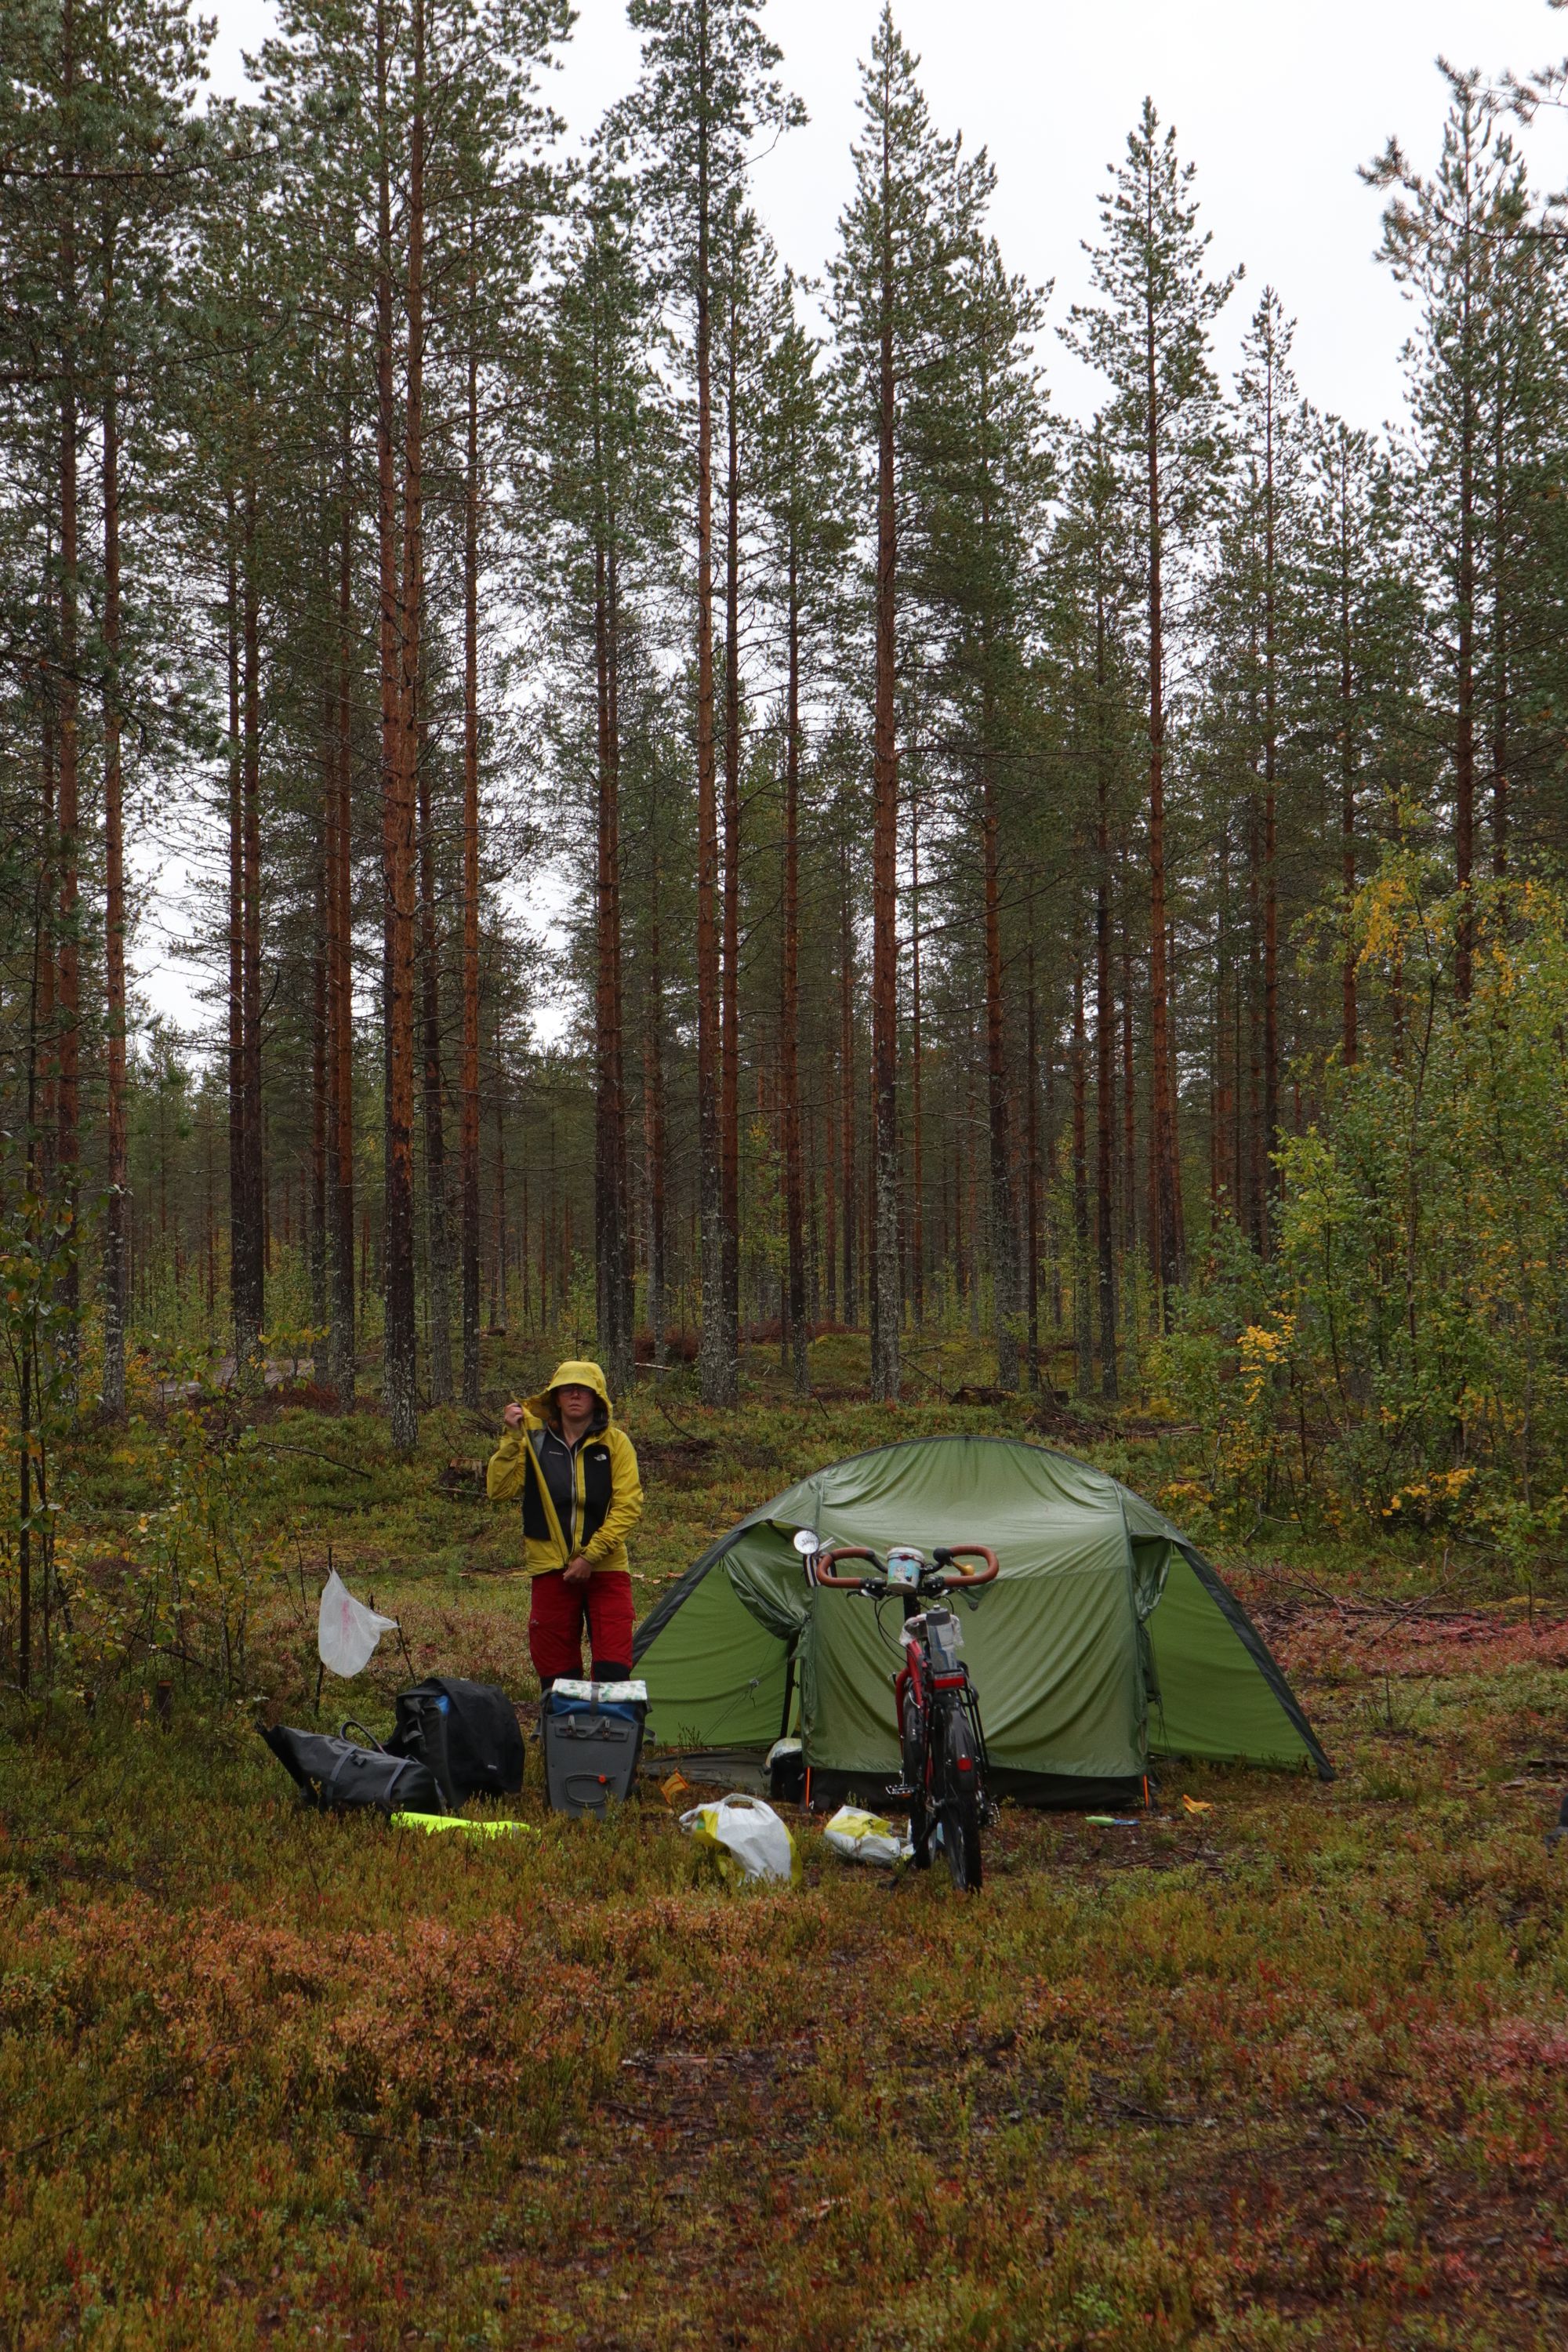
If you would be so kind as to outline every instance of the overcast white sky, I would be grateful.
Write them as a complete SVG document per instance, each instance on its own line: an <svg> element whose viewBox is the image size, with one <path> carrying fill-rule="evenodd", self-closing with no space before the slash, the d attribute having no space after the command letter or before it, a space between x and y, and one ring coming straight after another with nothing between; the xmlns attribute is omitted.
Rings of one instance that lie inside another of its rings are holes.
<svg viewBox="0 0 1568 2352"><path fill-rule="evenodd" d="M1532 68L1568 49L1568 19L1552 17L1542 0L902 0L895 12L905 38L921 56L923 83L936 126L989 148L999 172L994 222L1010 267L1055 286L1054 321L1089 289L1081 240L1096 236L1098 195L1147 91L1198 169L1197 188L1217 270L1245 262L1247 275L1223 323L1221 355L1227 362L1261 288L1271 282L1299 322L1295 360L1301 389L1320 405L1372 427L1398 415L1405 304L1376 259L1380 200L1356 174L1394 132L1423 168L1436 160L1444 99L1436 57L1491 74ZM757 167L757 202L784 257L807 274L824 268L847 193L861 58L868 50L879 0L771 0L765 20L812 119ZM636 77L638 52L620 0L585 0L552 92L574 138L584 135ZM183 930L179 861L163 863L136 961L145 995L183 1025L197 1017L186 971L168 961L167 935ZM244 86L242 53L258 46L273 22L270 0L218 0L213 87L237 93ZM1086 416L1100 395L1092 376L1048 332L1043 354L1058 404ZM1568 118L1550 117L1528 139L1537 178L1554 189L1568 182ZM161 854L145 839L142 869L150 880Z"/></svg>
<svg viewBox="0 0 1568 2352"><path fill-rule="evenodd" d="M1069 7L1044 0L900 0L896 21L922 62L922 80L937 126L989 147L999 172L994 223L1010 266L1056 286L1055 318L1086 289L1081 240L1095 235L1098 193L1147 91L1198 169L1198 188L1218 268L1246 262L1247 281L1233 299L1225 341L1233 342L1261 286L1271 282L1300 321L1295 358L1304 392L1358 424L1374 425L1396 411L1404 304L1374 257L1380 201L1355 175L1394 131L1423 163L1435 158L1443 97L1434 58L1494 73L1531 68L1568 49L1568 20L1552 17L1542 0L1097 0ZM856 121L857 62L868 50L879 0L771 0L764 18L812 120L758 167L758 203L784 257L801 270L818 271L832 250ZM636 77L638 53L620 0L585 0L552 91L574 134L585 132ZM272 19L268 0L219 0L214 85L239 89L242 49L255 47ZM1072 413L1092 404L1093 383L1052 337L1046 354L1058 400ZM1568 127L1552 118L1530 141L1551 186L1568 181Z"/></svg>

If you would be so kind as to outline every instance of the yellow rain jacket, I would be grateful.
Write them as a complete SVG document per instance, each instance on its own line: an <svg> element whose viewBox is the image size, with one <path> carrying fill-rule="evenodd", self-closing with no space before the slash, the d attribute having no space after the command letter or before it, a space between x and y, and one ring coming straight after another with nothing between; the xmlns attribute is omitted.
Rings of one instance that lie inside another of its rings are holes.
<svg viewBox="0 0 1568 2352"><path fill-rule="evenodd" d="M493 1503L521 1499L526 1569L531 1576L560 1570L579 1554L596 1570L627 1570L626 1537L642 1515L643 1498L636 1452L627 1435L616 1425L603 1371L595 1361L567 1360L558 1366L546 1390L524 1401L521 1429L506 1429L487 1467L487 1492ZM589 1428L574 1448L567 1445L559 1429L552 1391L568 1383L589 1387L600 1402Z"/></svg>

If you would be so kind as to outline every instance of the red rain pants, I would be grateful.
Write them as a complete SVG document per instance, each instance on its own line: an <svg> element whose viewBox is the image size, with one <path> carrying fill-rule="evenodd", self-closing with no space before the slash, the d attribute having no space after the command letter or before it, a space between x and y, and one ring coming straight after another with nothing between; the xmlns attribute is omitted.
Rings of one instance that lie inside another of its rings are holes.
<svg viewBox="0 0 1568 2352"><path fill-rule="evenodd" d="M630 1574L624 1570L595 1570L584 1585L567 1586L562 1570L533 1577L529 1633L531 1657L542 1684L557 1677L575 1678L583 1675L582 1643L584 1618L589 1631L593 1676L604 1680L624 1679L630 1675L635 1616Z"/></svg>

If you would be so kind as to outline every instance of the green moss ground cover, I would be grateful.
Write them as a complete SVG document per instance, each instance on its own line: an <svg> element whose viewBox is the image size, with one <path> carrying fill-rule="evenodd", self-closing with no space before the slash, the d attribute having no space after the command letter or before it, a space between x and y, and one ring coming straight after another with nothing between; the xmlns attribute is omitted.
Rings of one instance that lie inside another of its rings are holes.
<svg viewBox="0 0 1568 2352"><path fill-rule="evenodd" d="M265 1507L287 1544L254 1640L247 1704L222 1703L177 1673L168 1730L139 1682L9 1708L0 1746L0 2339L11 2347L594 2346L600 2352L929 2347L1558 2347L1568 2338L1568 1851L1542 1845L1568 1750L1568 1628L1561 1606L1444 1586L1443 1612L1409 1605L1441 1579L1420 1548L1372 1562L1348 1540L1222 1560L1268 1630L1342 1772L1334 1785L1237 1770L1168 1772L1157 1816L1130 1831L1007 1809L992 1839L984 1895L838 1864L809 1829L799 1890L731 1892L713 1881L654 1788L607 1826L546 1816L535 1748L520 1811L542 1836L479 1847L302 1813L251 1726L259 1711L310 1721L314 1595L328 1543L355 1588L402 1616L415 1664L529 1684L514 1528L473 1489L484 1438L457 1413L429 1423L417 1462L395 1465L374 1418L272 1412ZM914 1429L1010 1427L1005 1410L784 1403L762 1383L735 1416L636 1405L649 1507L637 1559L644 1603L721 1528L815 1463ZM108 1561L153 1497L155 1430L83 1445L71 1475L84 1562ZM1176 1447L1121 1432L1100 1454L1151 1494L1181 1473ZM384 1654L353 1694L353 1711L384 1725L403 1662Z"/></svg>

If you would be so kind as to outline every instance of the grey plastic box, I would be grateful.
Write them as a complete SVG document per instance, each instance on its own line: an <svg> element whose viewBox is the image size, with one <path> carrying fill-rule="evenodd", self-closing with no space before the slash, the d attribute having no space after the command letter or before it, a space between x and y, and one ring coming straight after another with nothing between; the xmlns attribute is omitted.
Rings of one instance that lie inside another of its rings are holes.
<svg viewBox="0 0 1568 2352"><path fill-rule="evenodd" d="M629 1794L637 1769L647 1706L645 1685L599 1685L574 1682L557 1685L544 1703L542 1731L550 1808L573 1816L604 1812L612 1800L624 1801Z"/></svg>

